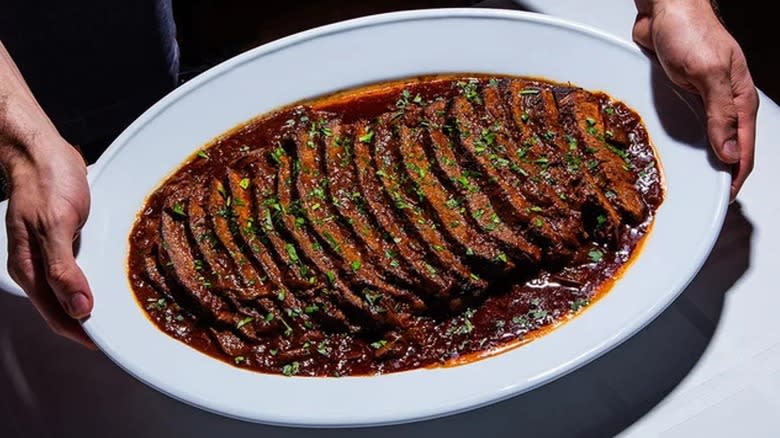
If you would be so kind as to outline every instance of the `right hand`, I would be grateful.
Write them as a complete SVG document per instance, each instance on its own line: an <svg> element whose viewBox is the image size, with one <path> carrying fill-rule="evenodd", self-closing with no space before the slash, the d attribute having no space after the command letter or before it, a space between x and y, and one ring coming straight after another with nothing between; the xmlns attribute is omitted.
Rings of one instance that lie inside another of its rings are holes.
<svg viewBox="0 0 780 438"><path fill-rule="evenodd" d="M709 0L636 0L638 14L633 30L633 37L637 43L656 54L664 70L672 81L683 88L701 94L707 113L707 131L713 149L720 160L732 167L731 201L735 198L754 166L755 134L759 98L751 76L745 56L739 45L719 20Z"/></svg>
<svg viewBox="0 0 780 438"><path fill-rule="evenodd" d="M93 299L86 277L76 263L74 256L74 244L89 212L90 197L86 176L86 166L79 153L58 135L36 137L36 144L25 147L26 153L17 153L5 162L10 184L10 195L6 223L8 235L8 272L22 288L53 331L91 348L95 345L85 333L78 320L87 317L91 312Z"/></svg>

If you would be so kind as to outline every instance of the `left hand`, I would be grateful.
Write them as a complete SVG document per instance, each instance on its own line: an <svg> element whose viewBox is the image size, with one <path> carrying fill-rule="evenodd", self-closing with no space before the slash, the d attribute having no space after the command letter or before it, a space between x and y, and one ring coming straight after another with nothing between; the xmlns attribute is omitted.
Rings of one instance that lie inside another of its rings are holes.
<svg viewBox="0 0 780 438"><path fill-rule="evenodd" d="M732 166L731 200L733 201L753 168L754 160L756 117L759 100L744 54L739 45L720 22L709 0L636 0L638 14L633 30L633 38L638 44L655 53L668 76L675 84L700 95L703 99L707 115L707 132L714 151L720 160Z"/></svg>

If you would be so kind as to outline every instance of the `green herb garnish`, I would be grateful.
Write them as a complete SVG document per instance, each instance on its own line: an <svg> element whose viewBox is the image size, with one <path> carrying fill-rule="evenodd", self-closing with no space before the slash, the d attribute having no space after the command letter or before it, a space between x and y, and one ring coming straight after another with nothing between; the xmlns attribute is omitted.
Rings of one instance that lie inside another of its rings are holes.
<svg viewBox="0 0 780 438"><path fill-rule="evenodd" d="M237 323L236 328L239 329L253 321L254 321L254 318L250 316L251 317L246 317L242 319Z"/></svg>
<svg viewBox="0 0 780 438"><path fill-rule="evenodd" d="M595 263L596 263L600 262L603 258L604 253L600 250L596 249L589 251L588 256L591 261Z"/></svg>

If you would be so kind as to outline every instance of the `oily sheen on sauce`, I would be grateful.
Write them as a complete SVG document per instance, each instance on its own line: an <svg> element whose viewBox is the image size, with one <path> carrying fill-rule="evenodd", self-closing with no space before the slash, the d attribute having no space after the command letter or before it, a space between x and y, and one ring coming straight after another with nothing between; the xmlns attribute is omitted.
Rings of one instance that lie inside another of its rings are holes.
<svg viewBox="0 0 780 438"><path fill-rule="evenodd" d="M239 367L288 375L342 376L382 373L468 361L531 339L580 312L603 293L636 253L663 198L660 169L640 117L625 105L604 94L537 79L501 76L439 75L373 85L295 104L259 117L228 132L193 156L149 197L130 235L129 277L139 303L160 330L198 350Z"/></svg>

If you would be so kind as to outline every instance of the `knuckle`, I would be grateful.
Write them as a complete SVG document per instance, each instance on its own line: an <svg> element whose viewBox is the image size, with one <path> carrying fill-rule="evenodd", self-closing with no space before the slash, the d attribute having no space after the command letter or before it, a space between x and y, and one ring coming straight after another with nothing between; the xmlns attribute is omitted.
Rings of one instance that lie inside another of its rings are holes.
<svg viewBox="0 0 780 438"><path fill-rule="evenodd" d="M7 263L7 270L9 275L16 283L21 285L26 283L28 278L30 277L33 269L32 265L28 262L20 261L16 259L9 259Z"/></svg>
<svg viewBox="0 0 780 438"><path fill-rule="evenodd" d="M57 289L61 289L69 285L73 277L72 272L72 268L66 264L61 262L56 262L48 264L46 271L48 281L51 286Z"/></svg>
<svg viewBox="0 0 780 438"><path fill-rule="evenodd" d="M729 63L723 61L716 54L708 53L701 53L697 53L688 57L682 65L682 72L688 77L697 79L719 78L717 77L728 78L728 67Z"/></svg>

